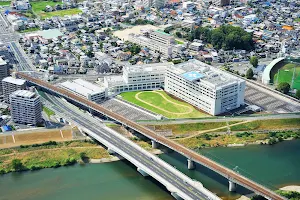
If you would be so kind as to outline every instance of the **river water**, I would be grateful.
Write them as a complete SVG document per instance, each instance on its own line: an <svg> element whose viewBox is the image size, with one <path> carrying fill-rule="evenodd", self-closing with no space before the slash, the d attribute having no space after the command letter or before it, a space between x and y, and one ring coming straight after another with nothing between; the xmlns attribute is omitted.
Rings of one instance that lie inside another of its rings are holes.
<svg viewBox="0 0 300 200"><path fill-rule="evenodd" d="M20 173L11 173L6 175L0 176L0 200L63 200L67 199L78 200L86 199L91 200L171 200L172 198L167 190L157 182L151 178L143 178L136 170L136 168L126 161L119 161L110 163L79 165L54 169L44 169L39 171ZM214 159L244 175L248 176L257 181L274 189L287 185L300 185L300 140L294 140L277 144L272 146L266 145L256 145L244 147L230 148L222 148L206 149L199 152ZM191 177L202 182L204 186L224 199L233 199L250 192L238 186L238 194L227 192L228 183L227 180L215 173L199 165L196 166L196 170L186 170L186 158L174 153L164 154L160 157Z"/></svg>

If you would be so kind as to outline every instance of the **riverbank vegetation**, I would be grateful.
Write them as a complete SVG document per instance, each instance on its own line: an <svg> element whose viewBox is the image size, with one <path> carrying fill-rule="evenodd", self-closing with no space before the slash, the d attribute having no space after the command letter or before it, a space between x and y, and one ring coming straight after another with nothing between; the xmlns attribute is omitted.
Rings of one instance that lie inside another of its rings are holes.
<svg viewBox="0 0 300 200"><path fill-rule="evenodd" d="M299 200L300 198L300 193L295 191L291 191L277 190L276 193L284 197L285 197L290 200ZM256 195L252 197L251 200L265 200L267 199L259 195Z"/></svg>
<svg viewBox="0 0 300 200"><path fill-rule="evenodd" d="M300 128L300 118L295 118L297 119L272 119L268 120L250 121L247 123L239 123L242 121L229 121L227 125L231 125L230 130L233 131L251 131L272 130L276 130L295 129ZM156 131L157 130L161 131L162 130L172 130L173 134L178 135L183 135L191 133L195 133L199 131L201 131L224 127L225 132L227 130L227 126L226 122L206 122L204 123L193 123L179 124L157 125L151 127L154 127ZM221 131L223 130L218 130Z"/></svg>
<svg viewBox="0 0 300 200"><path fill-rule="evenodd" d="M88 140L82 141L73 141L59 142L51 141L44 143L40 144L26 145L22 145L19 147L4 149L0 149L0 174L3 174L11 172L19 171L36 170L46 168L56 168L56 167L72 165L79 162L85 162L90 159L98 159L111 157L110 156L107 151L96 143L92 141Z"/></svg>
<svg viewBox="0 0 300 200"><path fill-rule="evenodd" d="M207 133L201 134L195 137L191 138L184 139L184 138L180 139L176 139L176 141L185 146L192 149L197 149L209 147L213 147L233 145L260 144L267 144L272 145L285 140L296 139L300 139L300 130L296 131L282 131L274 132L276 131L266 133L260 132L261 133L245 132L239 132L230 134L224 133L226 134Z"/></svg>

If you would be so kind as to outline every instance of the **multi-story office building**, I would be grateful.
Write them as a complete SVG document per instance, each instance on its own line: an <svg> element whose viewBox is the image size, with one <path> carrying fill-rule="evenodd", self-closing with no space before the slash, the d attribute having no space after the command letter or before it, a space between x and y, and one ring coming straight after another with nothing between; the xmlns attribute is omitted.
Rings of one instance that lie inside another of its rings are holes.
<svg viewBox="0 0 300 200"><path fill-rule="evenodd" d="M9 76L9 66L0 56L0 81L2 81L5 77ZM1 85L0 89L0 93L2 96L3 92L2 89L2 85ZM2 82L0 83L2 84Z"/></svg>
<svg viewBox="0 0 300 200"><path fill-rule="evenodd" d="M77 80L62 82L59 86L72 92L78 95L98 103L102 101L107 97L107 89L103 88L100 87L87 81L80 79L75 79Z"/></svg>
<svg viewBox="0 0 300 200"><path fill-rule="evenodd" d="M104 78L104 87L108 88L109 92L112 94L117 94L121 92L129 91L144 90L152 90L162 88L164 84L165 76L167 67L171 65L170 63L154 63L156 64L136 65L128 65L123 68L123 76L109 76Z"/></svg>
<svg viewBox="0 0 300 200"><path fill-rule="evenodd" d="M38 95L34 92L29 91L25 90L17 90L10 95L10 100L11 112L12 120L17 123L27 124L31 124L36 125L42 122L42 106L39 95Z"/></svg>
<svg viewBox="0 0 300 200"><path fill-rule="evenodd" d="M159 43L163 45L170 46L170 45L176 43L173 41L175 41L173 36L161 30L152 30L149 32L149 36L152 41Z"/></svg>
<svg viewBox="0 0 300 200"><path fill-rule="evenodd" d="M14 76L10 76L12 77L7 77L2 80L2 85L3 97L5 102L9 103L9 95L18 90L22 90L26 89L26 81L22 79L19 79Z"/></svg>
<svg viewBox="0 0 300 200"><path fill-rule="evenodd" d="M164 57L171 57L172 53L172 46L170 45L164 44L161 42L155 40L149 38L142 35L129 34L128 39L129 41L137 44L141 46L146 47L153 51L157 51L161 53Z"/></svg>
<svg viewBox="0 0 300 200"><path fill-rule="evenodd" d="M161 30L151 30L149 31L143 35L141 35L129 34L128 40L141 46L147 47L152 50L155 51L162 53L162 55L166 57L170 57L172 54L172 45L176 44L175 43L174 37L169 34L166 33Z"/></svg>
<svg viewBox="0 0 300 200"><path fill-rule="evenodd" d="M245 81L239 78L197 60L190 60L187 62L176 65L172 65L167 68L167 71L164 85L165 91L187 102L212 115L217 115L239 107L244 103L244 99Z"/></svg>

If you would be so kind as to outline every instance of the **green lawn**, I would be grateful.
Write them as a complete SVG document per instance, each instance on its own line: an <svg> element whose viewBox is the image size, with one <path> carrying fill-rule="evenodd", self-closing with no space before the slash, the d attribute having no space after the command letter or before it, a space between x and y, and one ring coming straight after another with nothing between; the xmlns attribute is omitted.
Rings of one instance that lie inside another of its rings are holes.
<svg viewBox="0 0 300 200"><path fill-rule="evenodd" d="M290 64L287 64L280 69L278 73L276 73L274 77L274 81L272 81L276 84L283 82L287 82L290 84L291 84L294 71L294 68L296 65L294 79L294 83L292 87L291 85L291 88L296 89L300 89L300 65L298 64L288 63Z"/></svg>
<svg viewBox="0 0 300 200"><path fill-rule="evenodd" d="M62 17L66 15L75 15L81 13L82 11L76 8L72 9L70 9L57 11L49 12L41 12L40 15L42 19L49 18L54 16L58 16Z"/></svg>
<svg viewBox="0 0 300 200"><path fill-rule="evenodd" d="M61 2L45 1L37 1L35 2L31 2L32 9L35 13L41 17L41 19L49 18L55 16L62 16L60 17L67 15L74 15L82 12L82 11L76 8L72 9L62 10L50 12L45 12L43 11L47 5L51 6L52 7L56 5L57 4L62 4Z"/></svg>
<svg viewBox="0 0 300 200"><path fill-rule="evenodd" d="M48 116L49 118L51 115L55 115L55 112L48 108L44 106L43 105L43 110Z"/></svg>
<svg viewBox="0 0 300 200"><path fill-rule="evenodd" d="M300 18L296 18L298 19L295 19L295 22L300 22Z"/></svg>
<svg viewBox="0 0 300 200"><path fill-rule="evenodd" d="M208 115L201 112L195 109L194 107L187 103L176 100L172 98L164 92L162 91L136 91L132 92L126 92L121 94L121 97L125 100L149 110L158 114L160 114L168 118L194 118L207 117Z"/></svg>
<svg viewBox="0 0 300 200"><path fill-rule="evenodd" d="M9 5L10 5L11 1L0 1L0 6Z"/></svg>
<svg viewBox="0 0 300 200"><path fill-rule="evenodd" d="M178 44L184 44L184 42L182 41L176 40L174 41Z"/></svg>
<svg viewBox="0 0 300 200"><path fill-rule="evenodd" d="M40 30L40 28L36 27L35 28L31 28L23 30L18 31L18 32L23 33L32 32Z"/></svg>

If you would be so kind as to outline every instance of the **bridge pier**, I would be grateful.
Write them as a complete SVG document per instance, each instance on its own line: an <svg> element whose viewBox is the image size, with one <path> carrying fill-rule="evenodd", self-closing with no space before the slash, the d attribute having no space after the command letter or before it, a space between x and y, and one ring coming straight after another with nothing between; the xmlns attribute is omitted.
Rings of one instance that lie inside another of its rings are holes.
<svg viewBox="0 0 300 200"><path fill-rule="evenodd" d="M155 141L156 140L151 140L152 147L153 149L157 149L159 145L160 144Z"/></svg>
<svg viewBox="0 0 300 200"><path fill-rule="evenodd" d="M145 177L149 176L150 175L143 170L139 168L137 168L137 170L141 175Z"/></svg>
<svg viewBox="0 0 300 200"><path fill-rule="evenodd" d="M107 149L109 154L116 154L116 153L113 149L109 148Z"/></svg>
<svg viewBox="0 0 300 200"><path fill-rule="evenodd" d="M187 159L187 166L189 170L195 169L194 161L190 159Z"/></svg>
<svg viewBox="0 0 300 200"><path fill-rule="evenodd" d="M231 192L235 192L237 187L237 184L234 182L230 180L229 181L229 191Z"/></svg>
<svg viewBox="0 0 300 200"><path fill-rule="evenodd" d="M177 196L179 195L175 192L171 192L171 196L172 196L177 200L184 200L179 196Z"/></svg>

